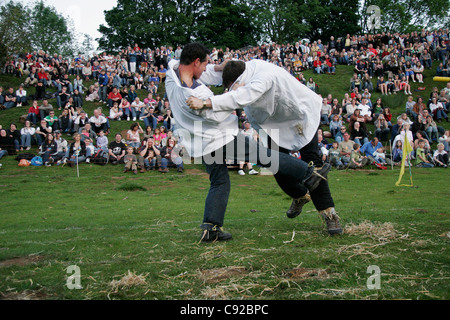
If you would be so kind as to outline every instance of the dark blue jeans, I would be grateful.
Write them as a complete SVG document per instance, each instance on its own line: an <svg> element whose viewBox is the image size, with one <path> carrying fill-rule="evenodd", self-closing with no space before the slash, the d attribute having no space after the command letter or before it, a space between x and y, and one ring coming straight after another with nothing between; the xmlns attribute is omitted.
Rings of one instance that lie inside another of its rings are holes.
<svg viewBox="0 0 450 320"><path fill-rule="evenodd" d="M304 179L309 176L313 169L307 163L288 154L272 149L268 149L259 144L254 140L239 134L234 140L221 149L215 151L211 154L203 157L206 170L210 176L210 188L206 197L204 215L202 229L210 229L214 226L222 227L230 193L230 180L227 166L225 159L229 160L251 162L269 168L273 173L278 184L284 192L293 198L299 198L305 195L307 191L303 184Z"/></svg>

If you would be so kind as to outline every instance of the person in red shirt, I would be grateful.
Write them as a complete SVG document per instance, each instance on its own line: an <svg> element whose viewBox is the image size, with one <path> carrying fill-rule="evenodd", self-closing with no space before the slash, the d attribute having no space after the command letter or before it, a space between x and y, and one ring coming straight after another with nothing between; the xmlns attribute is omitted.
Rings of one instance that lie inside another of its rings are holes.
<svg viewBox="0 0 450 320"><path fill-rule="evenodd" d="M37 100L34 100L28 111L27 120L31 121L34 124L36 124L38 119L40 115L39 107L38 102Z"/></svg>
<svg viewBox="0 0 450 320"><path fill-rule="evenodd" d="M47 86L47 82L49 81L49 78L47 73L44 68L40 68L39 72L38 73L38 77L39 81L42 80L43 80L44 86Z"/></svg>
<svg viewBox="0 0 450 320"><path fill-rule="evenodd" d="M119 105L122 99L122 96L120 92L117 88L118 87L114 87L110 93L109 92L108 99L108 107L111 109L113 106L115 102L117 102Z"/></svg>

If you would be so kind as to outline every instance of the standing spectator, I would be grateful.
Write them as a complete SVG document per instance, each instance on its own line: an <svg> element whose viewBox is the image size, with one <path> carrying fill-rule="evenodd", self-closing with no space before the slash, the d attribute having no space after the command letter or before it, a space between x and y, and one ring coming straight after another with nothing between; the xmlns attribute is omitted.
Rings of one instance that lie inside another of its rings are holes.
<svg viewBox="0 0 450 320"><path fill-rule="evenodd" d="M107 103L107 88L109 80L108 76L106 73L105 69L101 69L100 74L98 77L99 89L99 101L102 102Z"/></svg>

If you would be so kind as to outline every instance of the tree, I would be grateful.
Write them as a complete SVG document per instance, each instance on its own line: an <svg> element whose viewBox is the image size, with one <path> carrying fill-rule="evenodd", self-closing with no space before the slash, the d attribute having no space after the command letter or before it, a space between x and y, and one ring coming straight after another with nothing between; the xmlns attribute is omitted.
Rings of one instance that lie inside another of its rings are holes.
<svg viewBox="0 0 450 320"><path fill-rule="evenodd" d="M358 24L359 20L358 10L359 8L359 0L311 0L307 2L308 8L314 8L316 14L307 16L306 20L310 26L310 30L306 36L311 39L315 40L320 39L325 43L327 43L331 36L338 37L343 37L347 34L356 34L361 30Z"/></svg>
<svg viewBox="0 0 450 320"><path fill-rule="evenodd" d="M198 20L202 15L207 2L203 0L194 0L190 1L174 0L159 1L153 0L118 0L117 6L112 9L105 12L105 20L107 25L100 25L99 32L103 34L101 38L97 39L100 49L116 51L115 50L137 43L142 47L154 48L154 47L166 44L183 44L192 41L198 33L196 27Z"/></svg>
<svg viewBox="0 0 450 320"><path fill-rule="evenodd" d="M248 45L252 45L256 44L256 38L257 34L255 26L253 22L254 12L250 7L241 4L237 1L227 0L212 0L207 8L205 15L200 18L196 40L203 42L207 45L214 46L235 48L240 48Z"/></svg>
<svg viewBox="0 0 450 320"><path fill-rule="evenodd" d="M33 49L29 40L30 34L28 29L30 21L30 12L28 8L19 3L9 2L8 3L0 7L0 62L2 66L8 57L15 53L29 52Z"/></svg>
<svg viewBox="0 0 450 320"><path fill-rule="evenodd" d="M448 13L450 9L450 2L447 0L399 0L395 1L385 0L363 0L360 9L361 22L360 23L363 31L368 31L367 22L370 15L366 13L368 6L375 5L380 8L381 16L381 30L388 32L405 32L416 31L424 28L428 29L433 28L440 28L448 26L449 20Z"/></svg>
<svg viewBox="0 0 450 320"><path fill-rule="evenodd" d="M30 38L31 44L34 49L41 49L50 53L59 53L65 56L71 56L76 52L75 43L73 40L73 30L71 34L69 28L68 21L56 11L57 10L53 7L46 6L42 0L37 2L36 2L31 11L30 32Z"/></svg>

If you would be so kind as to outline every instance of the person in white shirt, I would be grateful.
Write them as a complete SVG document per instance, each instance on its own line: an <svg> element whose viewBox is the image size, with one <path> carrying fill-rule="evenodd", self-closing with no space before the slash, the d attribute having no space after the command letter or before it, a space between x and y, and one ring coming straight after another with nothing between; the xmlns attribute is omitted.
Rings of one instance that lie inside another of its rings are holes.
<svg viewBox="0 0 450 320"><path fill-rule="evenodd" d="M25 121L25 126L20 130L21 138L21 152L25 147L27 151L31 149L32 136L33 137L34 136L36 132L35 128L31 126L31 122L28 120Z"/></svg>
<svg viewBox="0 0 450 320"><path fill-rule="evenodd" d="M22 107L22 106L27 104L27 91L25 90L24 89L23 85L20 85L18 90L16 92L16 107Z"/></svg>
<svg viewBox="0 0 450 320"><path fill-rule="evenodd" d="M244 129L240 132L244 135L249 137L249 138L257 140L258 139L256 131L252 128L250 122L246 121L244 123ZM247 165L248 173L251 175L257 175L258 173L259 172L253 169L253 164L250 162L239 161L239 167L238 174L241 175L245 175L244 166L246 163Z"/></svg>
<svg viewBox="0 0 450 320"><path fill-rule="evenodd" d="M320 120L320 114L321 98L302 84L285 70L270 63L260 60L252 60L247 62L239 61L230 61L225 65L223 73L223 86L232 89L225 94L201 98L192 96L187 100L188 106L193 110L218 114L231 114L236 108L243 108L252 126L262 134L270 137L270 148L266 149L258 144L255 151L259 148L278 159L278 170L273 172L276 180L283 191L293 198L293 202L287 213L288 218L294 218L301 213L303 205L312 199L315 206L326 219L329 234L342 233L338 217L334 209L334 205L325 176L330 168L329 164L323 164L318 151L318 138L317 133ZM290 150L301 150L302 160L297 159L289 155ZM315 166L324 166L319 170L309 170ZM314 185L310 185L310 178L315 180ZM275 145L279 146L281 152L275 149ZM310 164L310 168L305 167L306 162ZM252 140L248 139L250 147Z"/></svg>
<svg viewBox="0 0 450 320"><path fill-rule="evenodd" d="M89 118L89 122L91 125L94 131L98 134L100 130L103 130L105 133L107 130L107 118L102 115L100 110L95 108L93 116Z"/></svg>
<svg viewBox="0 0 450 320"><path fill-rule="evenodd" d="M361 102L362 103L358 105L358 109L362 110L361 111L360 115L366 118L368 122L372 120L371 114L372 115L370 107L367 102L367 99L363 98Z"/></svg>

